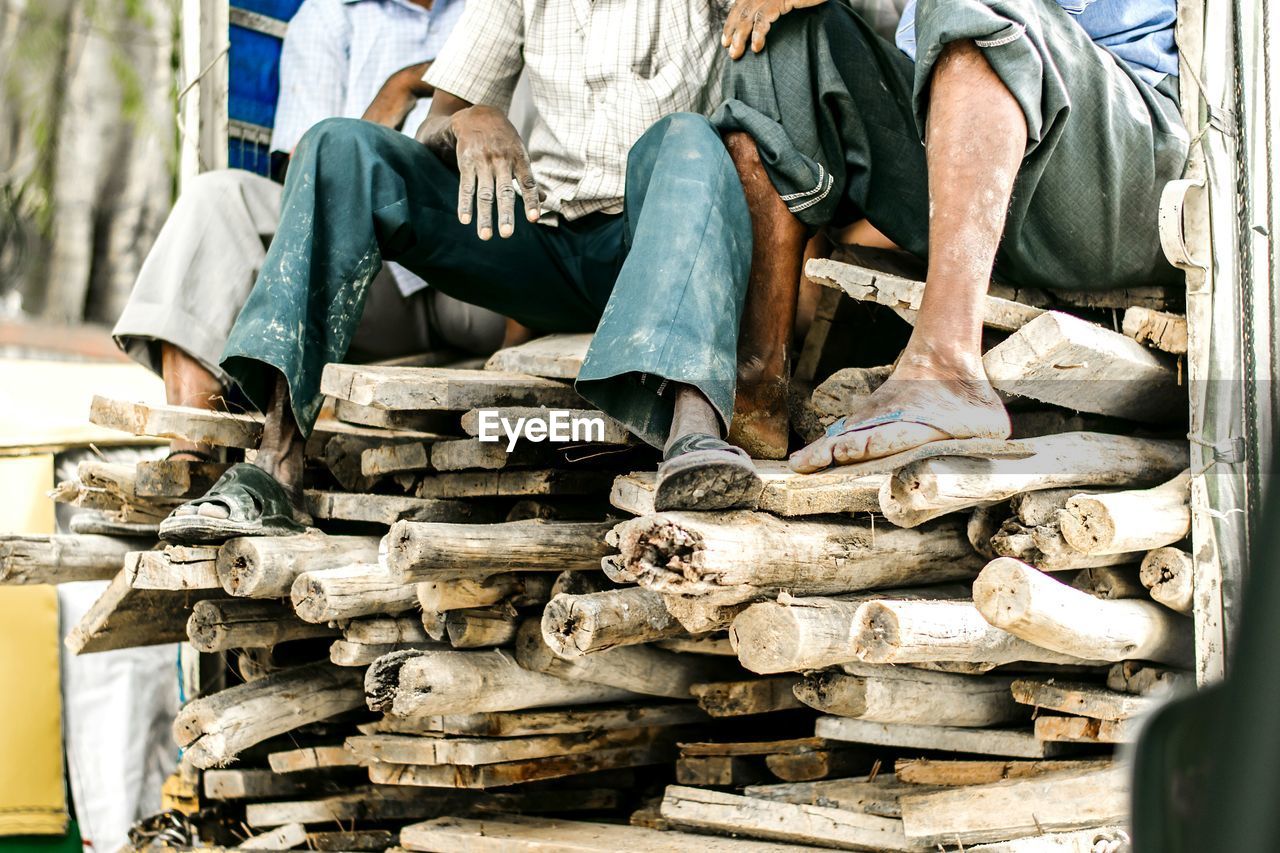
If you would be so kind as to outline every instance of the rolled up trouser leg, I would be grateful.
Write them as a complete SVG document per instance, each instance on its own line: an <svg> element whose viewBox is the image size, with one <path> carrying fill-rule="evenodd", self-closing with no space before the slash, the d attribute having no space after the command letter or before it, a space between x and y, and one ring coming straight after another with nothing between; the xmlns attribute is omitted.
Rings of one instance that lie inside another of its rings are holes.
<svg viewBox="0 0 1280 853"><path fill-rule="evenodd" d="M972 39L1022 108L1028 124L1027 151L1019 174L995 266L995 277L1016 285L1091 290L1173 283L1178 275L1161 254L1157 226L1158 200L1165 183L1180 176L1188 146L1169 79L1156 88L1094 43L1054 0L921 0L917 8L917 64L875 34L853 13L838 2L784 16L769 33L769 50L727 66L726 103L713 119L721 130L742 129L756 137L768 172L792 211L811 225L841 224L863 215L901 247L924 257L928 250L927 176L922 142L932 68L946 43Z"/></svg>
<svg viewBox="0 0 1280 853"><path fill-rule="evenodd" d="M625 212L628 251L578 378L577 390L649 443L660 446L666 441L673 410L671 387L674 382L697 387L718 411L727 431L734 404L738 328L745 298L752 247L750 219L740 180L718 134L705 117L683 113L662 118L635 143L628 157Z"/></svg>
<svg viewBox="0 0 1280 853"><path fill-rule="evenodd" d="M282 187L267 179L243 170L220 170L203 173L192 180L178 199L145 260L134 287L112 334L119 346L133 359L158 374L161 369L160 343L170 343L187 353L225 383L227 379L219 364L228 335L253 285L266 253L266 247L278 224Z"/></svg>

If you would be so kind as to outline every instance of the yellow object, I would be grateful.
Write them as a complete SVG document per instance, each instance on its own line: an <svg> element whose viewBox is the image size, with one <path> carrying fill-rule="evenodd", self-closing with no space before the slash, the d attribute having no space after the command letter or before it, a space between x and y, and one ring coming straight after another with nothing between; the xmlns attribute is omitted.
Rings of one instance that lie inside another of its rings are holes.
<svg viewBox="0 0 1280 853"><path fill-rule="evenodd" d="M60 835L65 833L68 819L63 770L59 650L59 621L57 595L53 586L14 587L0 587L0 835ZM53 487L53 457L47 454L0 459L0 533L49 533L54 531L53 506L46 493Z"/></svg>

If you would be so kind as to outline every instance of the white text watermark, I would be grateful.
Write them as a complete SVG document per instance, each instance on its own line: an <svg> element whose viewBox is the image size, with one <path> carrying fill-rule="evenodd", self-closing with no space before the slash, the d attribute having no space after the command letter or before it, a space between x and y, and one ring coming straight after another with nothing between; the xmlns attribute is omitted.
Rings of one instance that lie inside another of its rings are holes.
<svg viewBox="0 0 1280 853"><path fill-rule="evenodd" d="M479 409L477 438L482 442L497 442L505 438L507 442L506 450L510 454L521 437L530 442L603 442L605 434L605 420L599 416L577 414L569 410L548 409L544 414L510 418L503 416L499 409Z"/></svg>

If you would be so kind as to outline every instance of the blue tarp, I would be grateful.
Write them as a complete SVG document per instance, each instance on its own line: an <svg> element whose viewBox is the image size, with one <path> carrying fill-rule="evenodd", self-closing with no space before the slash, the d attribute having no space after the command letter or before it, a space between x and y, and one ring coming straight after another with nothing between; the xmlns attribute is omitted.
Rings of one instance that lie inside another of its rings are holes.
<svg viewBox="0 0 1280 853"><path fill-rule="evenodd" d="M232 24L229 35L229 118L267 128L273 127L279 86L279 64L282 42L273 36ZM269 173L270 165L268 145L234 138L229 140L228 161L230 166L250 170L264 175ZM295 14L302 0L237 0L232 6L287 21Z"/></svg>

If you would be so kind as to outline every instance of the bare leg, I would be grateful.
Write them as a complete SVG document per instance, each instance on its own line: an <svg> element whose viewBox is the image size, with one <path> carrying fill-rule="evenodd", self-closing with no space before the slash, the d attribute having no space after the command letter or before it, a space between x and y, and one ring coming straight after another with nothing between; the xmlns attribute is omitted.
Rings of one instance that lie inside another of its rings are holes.
<svg viewBox="0 0 1280 853"><path fill-rule="evenodd" d="M665 447L669 449L678 439L690 434L704 434L720 437L722 433L720 419L713 406L695 387L682 385L677 389L674 402L674 416Z"/></svg>
<svg viewBox="0 0 1280 853"><path fill-rule="evenodd" d="M792 456L792 466L799 471L816 471L834 462L847 463L882 457L947 438L1008 436L1008 417L986 377L981 363L982 299L986 292L1014 184L1025 149L1027 130L1021 108L972 41L949 43L933 69L926 146L930 190L929 255L927 285L913 334L890 379L851 414L859 420L905 410L927 413L933 426L906 422L892 423L817 441Z"/></svg>
<svg viewBox="0 0 1280 853"><path fill-rule="evenodd" d="M219 380L198 361L179 348L168 343L161 343L161 371L166 393L166 401L170 404L213 410L224 395L224 389ZM171 454L193 453L212 454L212 446L186 441L176 440L170 443Z"/></svg>
<svg viewBox="0 0 1280 853"><path fill-rule="evenodd" d="M779 459L786 455L789 439L787 393L789 370L789 349L796 313L803 251L808 238L806 226L787 209L764 170L754 140L746 133L734 132L725 136L725 143L741 179L752 219L753 245L750 280L740 330L738 353L738 388L730 441L748 451L752 457Z"/></svg>

